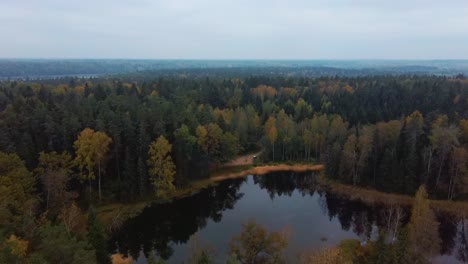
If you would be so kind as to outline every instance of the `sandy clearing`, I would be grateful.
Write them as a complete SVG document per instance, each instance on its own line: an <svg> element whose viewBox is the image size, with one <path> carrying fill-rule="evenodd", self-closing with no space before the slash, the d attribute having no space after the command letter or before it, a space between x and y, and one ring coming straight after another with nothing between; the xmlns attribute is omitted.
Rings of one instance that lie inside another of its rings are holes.
<svg viewBox="0 0 468 264"><path fill-rule="evenodd" d="M282 171L293 171L297 172L312 171L318 171L323 169L325 167L321 164L314 165L310 164L299 164L293 165L279 164L277 165L269 165L259 166L249 169L240 172L228 173L218 176L211 177L210 179L214 181L221 181L226 179L244 177L251 174L260 175L266 174L271 172Z"/></svg>
<svg viewBox="0 0 468 264"><path fill-rule="evenodd" d="M242 166L244 165L252 165L254 162L254 156L258 157L262 152L261 150L260 152L247 154L239 156L232 160L226 163L222 164L221 168L222 167Z"/></svg>

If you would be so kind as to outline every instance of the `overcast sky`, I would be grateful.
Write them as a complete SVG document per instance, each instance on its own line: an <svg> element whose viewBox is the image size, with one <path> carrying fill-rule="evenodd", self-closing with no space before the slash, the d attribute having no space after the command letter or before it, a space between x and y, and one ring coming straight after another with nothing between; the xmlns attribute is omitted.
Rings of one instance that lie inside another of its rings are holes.
<svg viewBox="0 0 468 264"><path fill-rule="evenodd" d="M159 59L468 59L468 0L291 0L287 1L263 0L115 0L0 0L0 58L136 58Z"/></svg>

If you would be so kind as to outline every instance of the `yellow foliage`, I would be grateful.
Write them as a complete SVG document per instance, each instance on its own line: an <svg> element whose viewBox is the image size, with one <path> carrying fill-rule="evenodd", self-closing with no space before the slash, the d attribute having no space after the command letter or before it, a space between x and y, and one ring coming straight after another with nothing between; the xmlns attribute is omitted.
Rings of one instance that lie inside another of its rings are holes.
<svg viewBox="0 0 468 264"><path fill-rule="evenodd" d="M342 88L343 90L349 93L354 93L354 91L353 86L352 88L349 84L345 84Z"/></svg>
<svg viewBox="0 0 468 264"><path fill-rule="evenodd" d="M151 181L158 197L165 197L175 190L173 183L174 177L176 170L175 166L170 155L171 149L172 151L172 146L167 140L164 136L161 136L151 143L150 148L148 152L149 158L147 161L149 168L149 173L151 177Z"/></svg>
<svg viewBox="0 0 468 264"><path fill-rule="evenodd" d="M441 241L438 232L438 223L434 214L429 204L428 195L424 186L421 186L417 192L413 204L409 226L409 239L411 247L410 251L414 259L423 260L428 259L439 252Z"/></svg>
<svg viewBox="0 0 468 264"><path fill-rule="evenodd" d="M200 112L203 110L204 106L204 104L199 104L198 107L197 111L198 110Z"/></svg>
<svg viewBox="0 0 468 264"><path fill-rule="evenodd" d="M52 92L56 94L65 94L67 91L67 86L63 84L62 84L60 85L59 85L53 88Z"/></svg>
<svg viewBox="0 0 468 264"><path fill-rule="evenodd" d="M230 109L223 109L215 108L213 111L213 115L216 121L217 120L220 118L223 118L224 122L229 125L230 124L231 124L232 119L233 115L233 111Z"/></svg>
<svg viewBox="0 0 468 264"><path fill-rule="evenodd" d="M248 222L243 224L241 233L239 235L232 238L229 244L230 249L229 251L231 255L236 257L241 263L283 263L283 250L287 247L289 234L286 232L269 232L262 226L250 219Z"/></svg>
<svg viewBox="0 0 468 264"><path fill-rule="evenodd" d="M200 125L199 125L196 130L197 142L202 147L205 152L208 152L205 146L209 145L207 144L208 136L207 138L208 133L205 127Z"/></svg>
<svg viewBox="0 0 468 264"><path fill-rule="evenodd" d="M220 154L221 152L220 148L223 135L223 131L218 125L213 123L210 123L204 126L198 126L196 130L197 142L200 145L204 152L213 157Z"/></svg>
<svg viewBox="0 0 468 264"><path fill-rule="evenodd" d="M265 132L266 135L271 144L274 144L275 140L276 142L277 136L276 120L274 117L270 116L266 122L264 126Z"/></svg>
<svg viewBox="0 0 468 264"><path fill-rule="evenodd" d="M6 240L6 244L8 245L10 249L12 254L19 257L25 257L27 252L29 242L20 238L15 235L10 235L10 237Z"/></svg>
<svg viewBox="0 0 468 264"><path fill-rule="evenodd" d="M95 177L94 168L102 163L109 149L110 144L112 143L112 139L103 132L97 131L96 133L94 130L89 128L85 128L80 134L77 139L74 143L74 147L76 151L76 156L75 160L80 170L82 180L94 179ZM85 174L84 172L88 172Z"/></svg>
<svg viewBox="0 0 468 264"><path fill-rule="evenodd" d="M155 97L159 96L159 94L157 90L153 90L150 95L150 97Z"/></svg>
<svg viewBox="0 0 468 264"><path fill-rule="evenodd" d="M255 88L252 88L251 90L252 94L253 94L261 98L262 102L265 98L273 98L277 93L277 92L273 87L264 85L260 85Z"/></svg>
<svg viewBox="0 0 468 264"><path fill-rule="evenodd" d="M35 83L31 84L31 86L32 90L36 92L40 90L41 86L41 84L39 83Z"/></svg>
<svg viewBox="0 0 468 264"><path fill-rule="evenodd" d="M132 85L133 84L129 83L126 82L122 84L122 86L128 89L132 87Z"/></svg>
<svg viewBox="0 0 468 264"><path fill-rule="evenodd" d="M79 85L75 87L74 90L76 93L83 94L84 92L84 87L83 85Z"/></svg>
<svg viewBox="0 0 468 264"><path fill-rule="evenodd" d="M423 118L422 114L418 111L414 111L414 112L410 114L410 115L405 118L407 119L405 119L407 123L409 123L413 121L421 124L423 123Z"/></svg>
<svg viewBox="0 0 468 264"><path fill-rule="evenodd" d="M68 234L73 234L83 236L85 233L86 228L86 224L83 213L80 209L76 204L74 201L70 206L64 206L61 211L59 218L62 222L67 230Z"/></svg>

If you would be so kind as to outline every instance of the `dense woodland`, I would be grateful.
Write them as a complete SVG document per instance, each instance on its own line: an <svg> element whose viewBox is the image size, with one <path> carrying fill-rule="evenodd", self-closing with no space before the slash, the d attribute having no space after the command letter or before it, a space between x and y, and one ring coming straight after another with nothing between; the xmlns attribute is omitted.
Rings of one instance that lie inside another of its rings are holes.
<svg viewBox="0 0 468 264"><path fill-rule="evenodd" d="M96 218L91 204L113 201L130 202L148 195L164 198L176 189L186 186L193 180L209 176L209 172L240 154L262 149L261 162L315 162L325 164L327 177L346 183L373 187L382 190L413 195L423 183L433 199L464 200L468 194L468 81L464 77L422 76L306 77L282 75L256 75L244 77L202 76L195 74L178 74L156 77L149 72L133 78L64 79L30 82L16 81L0 81L0 214L0 238L4 241L0 249L10 260L26 259L40 263L58 263L64 259L76 259L76 263L92 263L96 258L100 264L109 262L104 240L104 228ZM82 210L89 207L88 220L81 220Z"/></svg>

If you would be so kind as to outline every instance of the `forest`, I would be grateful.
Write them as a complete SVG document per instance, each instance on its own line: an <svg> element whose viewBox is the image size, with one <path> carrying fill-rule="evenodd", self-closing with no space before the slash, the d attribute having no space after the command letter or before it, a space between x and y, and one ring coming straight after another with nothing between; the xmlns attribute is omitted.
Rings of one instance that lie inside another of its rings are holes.
<svg viewBox="0 0 468 264"><path fill-rule="evenodd" d="M328 179L351 185L373 188L381 191L412 195L418 191L417 205L426 210L425 198L464 201L468 200L468 80L464 76L408 75L318 76L280 74L241 74L228 76L208 69L201 71L187 69L167 74L149 72L93 78L65 78L35 81L0 81L0 261L11 263L57 263L66 258L72 263L110 263L106 242L106 228L96 216L95 206L113 202L127 203L150 197L154 199L168 199L175 190L189 185L192 181L209 177L210 172L241 154L261 151L258 162L266 164L289 163L320 163L325 165L325 175ZM253 222L244 224L245 232L265 232ZM271 233L272 247L283 247L281 237ZM240 245L232 248L237 255L243 255ZM254 260L238 260L246 264Z"/></svg>
<svg viewBox="0 0 468 264"><path fill-rule="evenodd" d="M72 76L92 77L103 76L110 74L123 74L127 73L131 75L143 73L147 77L150 70L152 75L173 74L178 72L191 73L196 71L213 74L215 71L218 76L221 72L231 78L233 74L242 74L246 76L254 74L268 75L272 73L277 73L314 76L330 76L339 75L354 76L400 74L432 74L443 75L468 74L468 60L462 60L338 60L280 60L276 59L266 60L199 60L181 59L177 60L171 59L77 59L0 59L0 80L29 80L62 78Z"/></svg>

